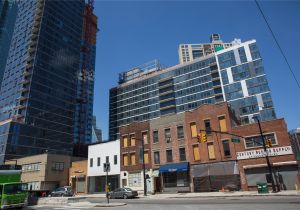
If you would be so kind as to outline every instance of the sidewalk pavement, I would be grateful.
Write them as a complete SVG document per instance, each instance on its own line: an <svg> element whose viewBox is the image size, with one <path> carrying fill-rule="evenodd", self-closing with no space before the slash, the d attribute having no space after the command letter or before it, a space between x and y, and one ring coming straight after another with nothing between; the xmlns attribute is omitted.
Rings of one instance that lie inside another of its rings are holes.
<svg viewBox="0 0 300 210"><path fill-rule="evenodd" d="M139 198L148 199L158 199L179 198L196 198L223 197L240 197L261 196L300 196L300 191L291 190L289 191L283 191L275 193L269 192L271 193L258 194L258 192L256 191L247 191L227 192L207 192L189 193L185 193L165 194L166 193L157 194L151 195L153 194L149 194L146 196L142 195L144 194L139 194ZM79 197L92 198L97 198L97 197L101 198L105 198L105 194L89 194L85 195L79 195L75 197L81 198Z"/></svg>

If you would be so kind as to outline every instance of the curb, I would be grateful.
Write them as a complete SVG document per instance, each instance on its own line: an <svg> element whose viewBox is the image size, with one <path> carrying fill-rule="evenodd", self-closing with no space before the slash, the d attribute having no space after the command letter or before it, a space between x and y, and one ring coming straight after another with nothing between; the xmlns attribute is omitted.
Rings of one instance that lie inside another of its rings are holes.
<svg viewBox="0 0 300 210"><path fill-rule="evenodd" d="M125 203L110 203L108 204L98 204L93 207L115 207L128 205Z"/></svg>

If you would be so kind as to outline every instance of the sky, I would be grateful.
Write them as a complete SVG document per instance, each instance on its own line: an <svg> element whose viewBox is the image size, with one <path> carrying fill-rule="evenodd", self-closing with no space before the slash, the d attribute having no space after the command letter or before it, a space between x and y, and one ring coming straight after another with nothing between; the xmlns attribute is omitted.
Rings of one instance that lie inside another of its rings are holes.
<svg viewBox="0 0 300 210"><path fill-rule="evenodd" d="M178 64L178 46L182 43L209 43L209 36L213 33L219 33L224 42L230 42L235 38L240 38L244 41L256 39L260 50L272 95L276 113L278 118L285 118L289 130L300 127L300 91L289 70L275 42L254 1L178 1L156 0L148 1L144 0L134 1L95 0L95 7L94 12L98 17L98 25L96 61L96 70L94 100L94 114L97 118L97 126L102 129L104 141L108 138L109 89L118 85L118 74L139 65L158 58L164 66L172 66ZM300 71L299 67L300 53L300 0L296 1L259 1L260 5L276 36L298 80L300 81Z"/></svg>

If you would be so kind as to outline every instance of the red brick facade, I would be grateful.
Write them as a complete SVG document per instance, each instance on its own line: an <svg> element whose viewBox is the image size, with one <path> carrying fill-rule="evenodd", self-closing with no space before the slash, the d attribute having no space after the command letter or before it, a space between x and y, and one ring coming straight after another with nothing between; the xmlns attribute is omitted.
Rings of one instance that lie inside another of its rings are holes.
<svg viewBox="0 0 300 210"><path fill-rule="evenodd" d="M148 138L148 142L149 143L145 142L144 149L146 151L148 151L149 159L149 163L145 164L146 168L147 169L151 168L151 154L149 134L149 122L135 122L131 124L120 128L120 155L121 171L127 171L129 172L140 171L143 169L143 165L140 160L139 155L140 157L140 151L142 147L142 135L143 133L147 133ZM135 153L135 160L136 164L134 166L130 161L130 154L132 154ZM131 134L135 136L135 146L131 146L130 143L130 138ZM123 154L124 155L128 155L128 166L124 166ZM124 148L124 137L128 137L128 146Z"/></svg>

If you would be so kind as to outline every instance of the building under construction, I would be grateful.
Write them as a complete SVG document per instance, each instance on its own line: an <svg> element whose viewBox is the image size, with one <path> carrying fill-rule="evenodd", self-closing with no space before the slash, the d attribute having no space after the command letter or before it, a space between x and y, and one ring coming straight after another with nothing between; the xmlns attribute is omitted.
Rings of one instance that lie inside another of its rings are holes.
<svg viewBox="0 0 300 210"><path fill-rule="evenodd" d="M85 5L84 12L82 32L81 50L80 63L81 67L78 76L77 98L76 113L75 118L74 141L75 145L74 149L74 153L81 156L87 154L87 148L85 145L92 142L92 132L93 110L94 81L95 69L96 42L96 35L98 30L97 25L97 16L93 14L94 4L94 0L88 0L87 4Z"/></svg>

